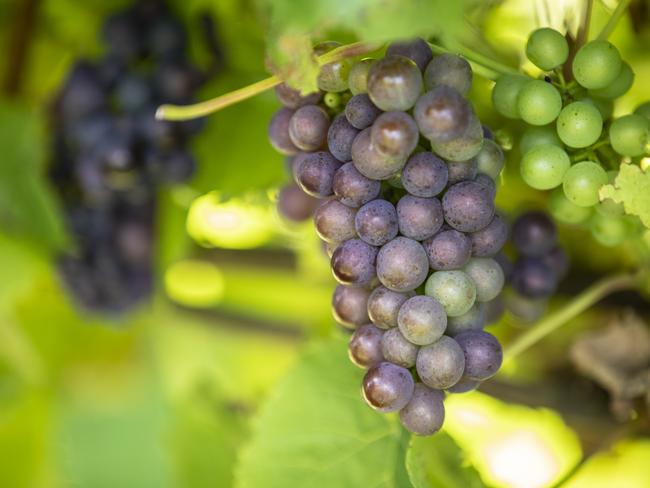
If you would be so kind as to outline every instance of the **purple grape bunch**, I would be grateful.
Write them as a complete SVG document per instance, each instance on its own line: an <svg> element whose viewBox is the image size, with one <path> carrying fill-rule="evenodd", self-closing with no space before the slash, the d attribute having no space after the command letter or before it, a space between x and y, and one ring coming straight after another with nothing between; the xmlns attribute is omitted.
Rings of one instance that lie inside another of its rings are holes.
<svg viewBox="0 0 650 488"><path fill-rule="evenodd" d="M487 309L500 293L506 277L496 257L508 238L508 225L495 208L496 181L504 165L503 152L480 122L466 95L472 84L472 69L464 58L450 54L434 57L429 45L422 39L392 43L382 59L345 60L324 67L318 80L320 91L306 96L282 84L276 91L283 106L273 117L268 131L272 146L288 157L294 185L308 197L321 200L313 215L318 234L327 244L333 275L338 282L332 302L333 316L344 328L353 332L348 346L351 362L367 370L362 382L363 397L371 408L383 413L398 412L404 427L417 435L431 435L440 429L445 418L444 394L471 391L497 372L502 362L502 349L496 338L483 330L488 323ZM292 217L281 206L280 213Z"/></svg>

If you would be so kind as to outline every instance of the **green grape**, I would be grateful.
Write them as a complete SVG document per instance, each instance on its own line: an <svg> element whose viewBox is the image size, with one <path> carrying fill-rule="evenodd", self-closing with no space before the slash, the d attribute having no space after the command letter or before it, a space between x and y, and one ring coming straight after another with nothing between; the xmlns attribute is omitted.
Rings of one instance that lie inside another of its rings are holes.
<svg viewBox="0 0 650 488"><path fill-rule="evenodd" d="M602 99L588 97L584 97L579 100L590 104L597 108L600 113L603 120L608 120L612 116L614 104L612 100Z"/></svg>
<svg viewBox="0 0 650 488"><path fill-rule="evenodd" d="M567 60L569 52L568 44L564 36L556 30L549 28L542 28L531 33L526 46L526 55L531 62L543 70L549 71L561 65Z"/></svg>
<svg viewBox="0 0 650 488"><path fill-rule="evenodd" d="M559 147L563 146L556 132L555 126L551 125L545 126L535 126L527 128L522 135L520 141L520 148L521 154L524 154L535 146L548 144L555 145Z"/></svg>
<svg viewBox="0 0 650 488"><path fill-rule="evenodd" d="M519 92L530 80L530 78L522 75L503 75L497 80L492 92L492 101L496 110L502 115L509 118L515 119L519 118L519 113L517 103Z"/></svg>
<svg viewBox="0 0 650 488"><path fill-rule="evenodd" d="M579 84L588 89L602 89L613 83L620 73L622 62L620 54L615 46L607 41L603 40L595 40L589 42L579 49L573 61L572 68L573 73L576 80Z"/></svg>
<svg viewBox="0 0 650 488"><path fill-rule="evenodd" d="M650 101L648 101L643 103L636 108L634 112L636 114L644 116L646 119L650 120Z"/></svg>
<svg viewBox="0 0 650 488"><path fill-rule="evenodd" d="M563 109L558 117L556 126L559 138L568 146L576 148L582 148L587 147L596 142L601 135L603 123L601 114L595 106L585 102L578 101L568 105Z"/></svg>
<svg viewBox="0 0 650 488"><path fill-rule="evenodd" d="M567 153L559 147L554 145L540 145L534 147L524 154L520 167L521 176L528 185L536 189L543 190L553 189L562 183L564 175L570 167L570 159Z"/></svg>
<svg viewBox="0 0 650 488"><path fill-rule="evenodd" d="M426 282L425 287L425 294L434 298L443 305L445 311L448 316L453 317L462 315L468 311L474 303L476 298L476 286L472 279L464 272L459 270L451 271L438 271L433 273Z"/></svg>
<svg viewBox="0 0 650 488"><path fill-rule="evenodd" d="M625 217L619 216L606 216L599 213L595 213L588 224L594 238L603 245L609 247L613 247L623 243L634 231L629 222Z"/></svg>
<svg viewBox="0 0 650 488"><path fill-rule="evenodd" d="M349 88L352 94L355 95L367 92L367 83L368 73L375 59L371 58L365 58L353 64L349 72L348 81Z"/></svg>
<svg viewBox="0 0 650 488"><path fill-rule="evenodd" d="M497 143L489 139L484 139L482 147L479 153L475 157L477 164L478 172L489 176L496 181L504 166L504 156L503 151Z"/></svg>
<svg viewBox="0 0 650 488"><path fill-rule="evenodd" d="M565 196L576 205L584 207L591 207L598 203L599 199L598 193L600 188L607 183L608 179L607 175L604 169L596 163L589 161L585 161L576 164L569 168L565 174L563 180L563 188Z"/></svg>
<svg viewBox="0 0 650 488"><path fill-rule="evenodd" d="M649 123L647 118L637 114L630 114L615 120L611 125L609 133L612 148L619 154L632 157L639 156L645 153L649 140Z"/></svg>
<svg viewBox="0 0 650 488"><path fill-rule="evenodd" d="M343 59L341 60L325 64L320 69L317 79L318 86L321 90L329 92L342 92L348 90L348 79L349 73L352 63L350 59ZM329 41L318 44L314 48L314 53L319 56L324 54L342 45L334 41Z"/></svg>
<svg viewBox="0 0 650 488"><path fill-rule="evenodd" d="M340 93L329 92L324 95L324 96L323 100L326 106L330 108L337 108L341 103L341 98L342 98Z"/></svg>
<svg viewBox="0 0 650 488"><path fill-rule="evenodd" d="M585 222L592 215L592 209L588 207L583 207L576 205L567 199L562 188L559 187L551 192L549 199L549 209L552 216L559 221L568 224L579 224Z"/></svg>
<svg viewBox="0 0 650 488"><path fill-rule="evenodd" d="M557 118L562 108L562 99L557 89L551 84L541 80L531 80L520 89L517 101L517 107L520 117L526 122L532 125L545 125L550 123Z"/></svg>
<svg viewBox="0 0 650 488"><path fill-rule="evenodd" d="M623 61L621 69L619 74L613 82L604 88L593 90L589 90L589 94L597 98L606 99L615 99L620 97L629 91L634 81L635 74L627 62Z"/></svg>

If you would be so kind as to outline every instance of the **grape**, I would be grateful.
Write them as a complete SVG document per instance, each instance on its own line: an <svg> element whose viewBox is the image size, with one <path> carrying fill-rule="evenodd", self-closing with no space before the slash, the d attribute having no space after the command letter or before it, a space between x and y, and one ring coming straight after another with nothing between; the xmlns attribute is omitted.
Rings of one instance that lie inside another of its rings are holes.
<svg viewBox="0 0 650 488"><path fill-rule="evenodd" d="M493 105L497 112L508 118L515 119L520 118L517 100L520 91L531 79L522 75L503 75L497 79L492 92L492 99Z"/></svg>
<svg viewBox="0 0 650 488"><path fill-rule="evenodd" d="M632 157L640 156L644 154L650 141L649 130L650 122L643 116L636 114L630 114L617 119L611 124L609 134L612 147L619 154Z"/></svg>
<svg viewBox="0 0 650 488"><path fill-rule="evenodd" d="M512 240L515 247L520 254L527 256L541 256L547 253L555 246L557 238L557 230L553 222L545 213L538 211L532 211L520 215L514 223L512 229Z"/></svg>
<svg viewBox="0 0 650 488"><path fill-rule="evenodd" d="M443 209L446 222L452 227L462 232L475 232L487 226L491 221L495 211L494 204L491 197L480 184L473 181L463 181L450 187L445 194L442 200Z"/></svg>
<svg viewBox="0 0 650 488"><path fill-rule="evenodd" d="M307 220L312 214L316 208L318 200L305 193L295 184L290 184L283 187L278 194L278 200L277 204L278 210L281 216L291 221L300 222Z"/></svg>
<svg viewBox="0 0 650 488"><path fill-rule="evenodd" d="M364 176L354 167L353 163L346 163L339 168L336 172L333 179L333 190L335 194L340 202L351 207L358 207L372 200L378 196L381 188L381 185L379 181L369 179Z"/></svg>
<svg viewBox="0 0 650 488"><path fill-rule="evenodd" d="M445 85L440 85L427 92L418 99L414 109L414 117L422 135L428 139L437 143L445 143L462 136L475 118L470 104L464 97L453 88Z"/></svg>
<svg viewBox="0 0 650 488"><path fill-rule="evenodd" d="M512 272L511 281L512 287L519 293L531 298L543 298L551 296L555 291L557 284L557 280L552 268L545 263L542 259L534 257L522 257L516 262Z"/></svg>
<svg viewBox="0 0 650 488"><path fill-rule="evenodd" d="M369 290L358 287L349 287L338 284L332 298L332 312L336 321L349 329L353 329L369 322L367 310L367 306L370 294Z"/></svg>
<svg viewBox="0 0 650 488"><path fill-rule="evenodd" d="M423 84L421 72L413 61L405 57L397 55L391 55L377 61L372 65L368 74L367 88L370 98L376 106L385 111L401 111L411 109L421 93Z"/></svg>
<svg viewBox="0 0 650 488"><path fill-rule="evenodd" d="M134 112L145 108L151 101L152 95L152 90L148 81L145 77L140 74L127 74L118 79L114 91L114 96L116 104L120 111Z"/></svg>
<svg viewBox="0 0 650 488"><path fill-rule="evenodd" d="M348 90L348 77L351 66L351 59L342 59L337 61L331 62L321 66L317 79L318 88L327 92L342 92ZM314 52L318 57L341 46L340 43L333 41L327 41L314 46Z"/></svg>
<svg viewBox="0 0 650 488"><path fill-rule="evenodd" d="M469 259L471 254L471 240L464 234L455 230L444 230L423 242L424 248L428 257L431 268L435 270L447 270L458 269L464 266Z"/></svg>
<svg viewBox="0 0 650 488"><path fill-rule="evenodd" d="M386 56L397 55L411 59L418 67L423 72L431 60L433 55L431 49L425 40L418 38L410 40L393 42L387 47Z"/></svg>
<svg viewBox="0 0 650 488"><path fill-rule="evenodd" d="M315 105L319 103L322 97L322 92L316 92L305 95L301 95L300 91L293 88L283 83L275 86L276 96L283 106L294 110L307 105Z"/></svg>
<svg viewBox="0 0 650 488"><path fill-rule="evenodd" d="M593 236L601 245L608 247L613 247L622 244L630 235L632 230L626 220L622 217L610 216L606 216L595 212L589 223L589 226Z"/></svg>
<svg viewBox="0 0 650 488"><path fill-rule="evenodd" d="M371 324L367 324L356 329L349 342L348 347L348 352L351 362L361 368L367 369L382 362L384 360L381 347L384 332Z"/></svg>
<svg viewBox="0 0 650 488"><path fill-rule="evenodd" d="M342 102L342 98L341 94L333 92L326 92L323 98L323 103L329 108L333 109L337 109Z"/></svg>
<svg viewBox="0 0 650 488"><path fill-rule="evenodd" d="M75 120L102 110L106 107L106 95L96 70L90 63L81 61L75 64L61 90L57 104L63 118L67 120Z"/></svg>
<svg viewBox="0 0 650 488"><path fill-rule="evenodd" d="M564 36L554 29L548 28L540 28L531 33L527 42L526 49L526 55L531 62L544 71L549 71L563 64L567 60L569 53L569 46Z"/></svg>
<svg viewBox="0 0 650 488"><path fill-rule="evenodd" d="M333 243L345 241L356 237L355 224L355 210L335 200L328 200L318 207L314 213L314 222L316 231L322 240Z"/></svg>
<svg viewBox="0 0 650 488"><path fill-rule="evenodd" d="M324 198L333 194L332 186L334 175L342 164L328 152L320 151L318 152L305 154L301 159L296 169L296 181L303 191L308 194L318 198Z"/></svg>
<svg viewBox="0 0 650 488"><path fill-rule="evenodd" d="M541 80L531 80L520 89L517 101L517 106L520 117L526 122L532 125L542 126L550 123L557 118L562 108L562 99L557 89L551 84Z"/></svg>
<svg viewBox="0 0 650 488"><path fill-rule="evenodd" d="M371 58L365 58L353 64L350 70L348 80L349 88L353 95L356 95L367 92L367 86L368 74L372 65L376 61Z"/></svg>
<svg viewBox="0 0 650 488"><path fill-rule="evenodd" d="M558 281L562 280L567 275L569 268L569 258L563 249L558 245L557 245L542 257L542 261L553 270Z"/></svg>
<svg viewBox="0 0 650 488"><path fill-rule="evenodd" d="M635 75L629 64L623 60L621 67L621 69L615 80L607 86L603 88L589 91L589 94L597 98L612 100L618 98L627 93L633 84Z"/></svg>
<svg viewBox="0 0 650 488"><path fill-rule="evenodd" d="M416 435L425 436L432 435L440 430L444 422L445 415L444 402L444 393L430 389L420 383L416 383L410 402L399 412L401 424L409 431Z"/></svg>
<svg viewBox="0 0 650 488"><path fill-rule="evenodd" d="M397 327L397 318L400 307L412 294L408 293L401 293L390 290L383 286L379 286L372 291L368 300L368 314L372 322L379 328L385 329Z"/></svg>
<svg viewBox="0 0 650 488"><path fill-rule="evenodd" d="M495 181L487 175L482 173L475 176L474 182L480 185L489 196L490 200L494 200L496 197L497 190Z"/></svg>
<svg viewBox="0 0 650 488"><path fill-rule="evenodd" d="M418 346L408 341L397 327L388 329L384 334L381 341L381 351L385 360L402 367L409 368L415 365L418 350Z"/></svg>
<svg viewBox="0 0 650 488"><path fill-rule="evenodd" d="M355 219L355 225L356 231L361 239L370 244L376 246L381 246L387 243L397 235L398 231L398 223L396 209L390 202L380 199L369 201L358 210Z"/></svg>
<svg viewBox="0 0 650 488"><path fill-rule="evenodd" d="M557 120L557 130L559 138L567 145L576 148L580 148L587 147L596 142L601 135L603 122L602 117L597 108L586 102L578 101L570 104L563 108Z"/></svg>
<svg viewBox="0 0 650 488"><path fill-rule="evenodd" d="M476 157L466 161L450 161L447 163L448 177L448 186L451 186L462 181L475 179L478 173L478 165Z"/></svg>
<svg viewBox="0 0 650 488"><path fill-rule="evenodd" d="M342 284L363 286L369 283L375 276L375 263L377 255L377 248L370 245L359 239L352 239L342 243L334 252L331 259L331 266L334 277Z"/></svg>
<svg viewBox="0 0 650 488"><path fill-rule="evenodd" d="M578 50L573 60L572 67L573 74L577 82L584 87L588 89L599 89L604 88L613 83L621 71L622 63L621 57L616 47L607 41L603 40L594 40L587 43Z"/></svg>
<svg viewBox="0 0 650 488"><path fill-rule="evenodd" d="M576 164L569 168L564 177L563 182L563 188L565 196L573 203L578 206L587 207L595 205L599 200L598 192L600 188L608 182L607 174L598 164L588 161L584 161Z"/></svg>
<svg viewBox="0 0 650 488"><path fill-rule="evenodd" d="M435 342L420 349L417 356L416 364L416 368L419 378L429 387L441 390L449 388L458 382L463 375L465 364L465 357L462 349L455 339L447 336L442 336Z"/></svg>
<svg viewBox="0 0 650 488"><path fill-rule="evenodd" d="M481 150L483 143L483 130L479 120L476 116L472 116L469 125L464 133L455 139L443 143L432 141L432 150L441 157L449 161L466 161L476 156Z"/></svg>
<svg viewBox="0 0 650 488"><path fill-rule="evenodd" d="M504 155L500 146L492 140L485 139L481 149L475 157L479 174L484 174L496 181L502 171L504 164Z"/></svg>
<svg viewBox="0 0 650 488"><path fill-rule="evenodd" d="M547 126L535 126L527 128L524 132L520 140L520 150L521 154L525 154L534 147L542 145L554 145L562 148L562 143L559 138L556 129L552 124Z"/></svg>
<svg viewBox="0 0 650 488"><path fill-rule="evenodd" d="M551 213L555 219L568 224L578 224L586 221L592 215L592 209L587 207L582 207L575 204L566 197L562 188L556 188L551 194L549 200L549 208Z"/></svg>
<svg viewBox="0 0 650 488"><path fill-rule="evenodd" d="M307 105L296 110L290 120L289 127L289 136L294 145L304 151L314 151L323 147L327 140L327 136L330 123L329 117L323 108L316 105Z"/></svg>
<svg viewBox="0 0 650 488"><path fill-rule="evenodd" d="M421 197L434 197L443 191L447 184L448 180L448 170L445 162L430 152L420 152L410 157L402 171L401 178L401 182L404 187L410 194Z"/></svg>
<svg viewBox="0 0 650 488"><path fill-rule="evenodd" d="M269 123L268 130L268 134L269 140L274 149L282 154L291 155L298 153L298 148L294 145L289 136L289 123L294 113L293 110L286 108L282 108L274 114Z"/></svg>
<svg viewBox="0 0 650 488"><path fill-rule="evenodd" d="M636 108L634 112L636 114L644 116L646 119L650 121L650 101L643 103Z"/></svg>
<svg viewBox="0 0 650 488"><path fill-rule="evenodd" d="M367 94L363 93L354 96L347 102L345 109L345 116L350 124L354 127L361 130L371 126L373 123L382 112L381 110L374 105Z"/></svg>
<svg viewBox="0 0 650 488"><path fill-rule="evenodd" d="M343 114L339 114L333 121L328 131L327 139L327 143L329 151L334 157L340 161L351 161L351 148L354 140L359 132L359 130L351 126Z"/></svg>
<svg viewBox="0 0 650 488"><path fill-rule="evenodd" d="M458 394L466 393L475 390L479 386L481 382L467 378L463 376L455 385L445 390L449 393Z"/></svg>
<svg viewBox="0 0 650 488"><path fill-rule="evenodd" d="M430 344L439 339L443 334L447 326L447 318L443 306L436 300L429 296L418 295L408 299L401 307L398 314L398 325L399 329L406 339L410 342L417 345L425 345Z"/></svg>
<svg viewBox="0 0 650 488"><path fill-rule="evenodd" d="M168 101L177 103L181 103L191 98L193 92L200 86L202 75L198 69L181 60L169 61L158 66L154 75L154 83L159 95Z"/></svg>
<svg viewBox="0 0 650 488"><path fill-rule="evenodd" d="M505 281L504 273L500 266L494 259L472 257L462 270L473 280L476 287L476 300L479 302L486 302L495 298L501 291L504 285Z"/></svg>
<svg viewBox="0 0 650 488"><path fill-rule="evenodd" d="M425 88L429 90L437 86L444 85L453 88L464 97L472 86L472 70L468 62L463 58L457 55L448 53L444 53L434 58L428 65L424 73L424 80Z"/></svg>
<svg viewBox="0 0 650 488"><path fill-rule="evenodd" d="M487 332L480 330L470 330L457 335L455 339L464 353L465 363L464 376L472 380L483 381L495 375L502 363L503 355L501 346L496 338Z"/></svg>
<svg viewBox="0 0 650 488"><path fill-rule="evenodd" d="M465 314L455 317L450 317L448 320L447 327L445 334L450 336L454 336L466 330L473 329L483 329L486 323L486 308L484 303L475 303Z"/></svg>
<svg viewBox="0 0 650 488"><path fill-rule="evenodd" d="M471 242L471 252L473 256L480 257L490 257L496 255L506 242L508 237L508 225L504 218L499 214L495 214L491 222L484 228L469 235Z"/></svg>
<svg viewBox="0 0 650 488"><path fill-rule="evenodd" d="M397 219L400 233L406 237L420 241L432 236L440 229L444 221L442 207L439 200L435 198L423 198L410 195L406 195L399 200L397 207Z"/></svg>
<svg viewBox="0 0 650 488"><path fill-rule="evenodd" d="M489 324L493 324L499 321L503 315L505 311L505 306L503 298L503 293L493 300L482 304L484 309L485 317L485 323L489 325Z"/></svg>
<svg viewBox="0 0 650 488"><path fill-rule="evenodd" d="M380 154L372 143L370 135L372 129L368 128L361 131L354 140L352 147L352 160L357 170L366 177L377 180L390 178L401 170L407 160L404 158L396 158L390 157Z"/></svg>
<svg viewBox="0 0 650 488"><path fill-rule="evenodd" d="M397 237L382 247L377 256L377 275L381 283L386 287L394 291L403 292L414 290L424 282L428 273L428 258L421 244L411 239L404 237Z"/></svg>
<svg viewBox="0 0 650 488"><path fill-rule="evenodd" d="M393 158L406 159L417 146L419 135L417 126L412 118L404 112L385 112L376 119L371 128L371 143L380 154Z"/></svg>
<svg viewBox="0 0 650 488"><path fill-rule="evenodd" d="M512 315L523 322L528 323L536 321L544 314L547 303L547 297L535 298L528 297L521 294L512 289L508 288L504 294L504 301L506 307Z"/></svg>
<svg viewBox="0 0 650 488"><path fill-rule="evenodd" d="M365 400L370 407L382 413L396 412L406 406L412 397L414 389L414 381L409 371L402 367L386 362L382 362L373 366L368 370L363 379L362 388L363 395Z"/></svg>
<svg viewBox="0 0 650 488"><path fill-rule="evenodd" d="M476 286L473 281L465 272L458 270L450 271L438 271L432 274L427 281L425 287L425 293L439 301L443 306L448 316L453 317L459 316L464 314L471 308L475 301L476 297Z"/></svg>

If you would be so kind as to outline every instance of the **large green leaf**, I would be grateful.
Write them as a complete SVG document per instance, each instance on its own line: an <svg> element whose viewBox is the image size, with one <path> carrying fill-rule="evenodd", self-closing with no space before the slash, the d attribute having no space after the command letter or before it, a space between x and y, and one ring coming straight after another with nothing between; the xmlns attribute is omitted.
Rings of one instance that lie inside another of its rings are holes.
<svg viewBox="0 0 650 488"><path fill-rule="evenodd" d="M616 202L624 205L626 213L638 216L646 227L650 229L650 172L643 172L639 166L631 164L622 164L613 185L605 185L600 190L600 195L601 199L610 198Z"/></svg>

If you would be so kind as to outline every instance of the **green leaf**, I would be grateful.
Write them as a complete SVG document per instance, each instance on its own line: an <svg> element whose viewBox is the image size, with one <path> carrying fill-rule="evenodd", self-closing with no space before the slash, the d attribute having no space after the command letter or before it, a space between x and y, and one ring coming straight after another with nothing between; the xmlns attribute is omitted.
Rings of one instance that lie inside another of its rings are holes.
<svg viewBox="0 0 650 488"><path fill-rule="evenodd" d="M345 340L340 338L312 347L278 385L259 414L252 442L242 454L236 477L236 486L243 488L278 488L312 486L321 488L392 487L410 486L403 474L403 444L401 440L401 429L394 417L378 414L365 405L359 393L362 372L351 365L347 357Z"/></svg>
<svg viewBox="0 0 650 488"><path fill-rule="evenodd" d="M462 452L458 446L448 434L441 432L433 436L427 437L413 437L407 453L406 464L411 482L415 488L454 488L458 487L469 488L475 487L480 488L484 486L477 471L465 460Z"/></svg>
<svg viewBox="0 0 650 488"><path fill-rule="evenodd" d="M638 165L631 164L621 165L617 176L613 185L605 185L600 190L600 196L601 200L609 198L618 203L623 203L626 214L637 215L646 227L650 229L650 172L643 172Z"/></svg>

